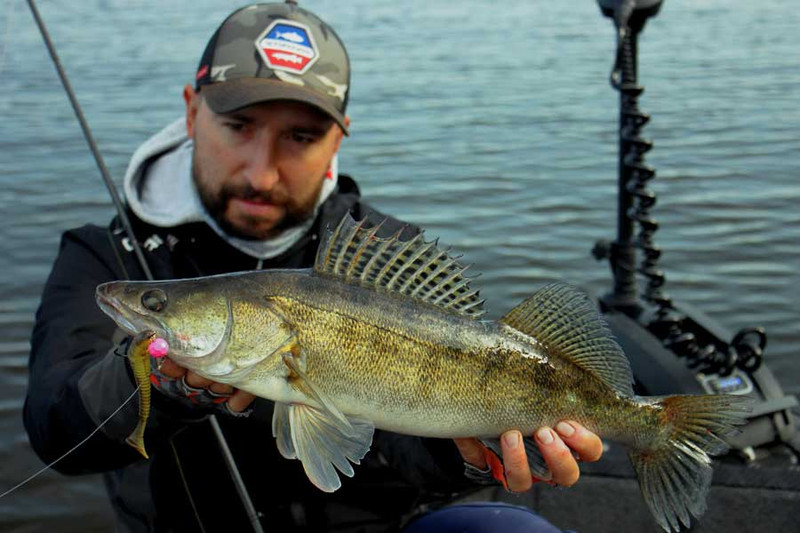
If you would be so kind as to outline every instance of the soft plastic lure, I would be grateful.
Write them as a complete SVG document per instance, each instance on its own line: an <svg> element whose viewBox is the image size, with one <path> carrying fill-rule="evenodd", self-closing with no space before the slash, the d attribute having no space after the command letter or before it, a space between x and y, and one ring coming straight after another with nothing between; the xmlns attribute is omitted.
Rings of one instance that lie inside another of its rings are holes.
<svg viewBox="0 0 800 533"><path fill-rule="evenodd" d="M157 337L155 332L151 330L146 330L137 334L133 339L128 354L131 366L139 390L139 420L137 426L125 441L142 454L145 458L149 458L144 445L144 433L150 410L151 395L150 378L151 368L150 357L158 358L166 356L169 350L169 346L165 339Z"/></svg>

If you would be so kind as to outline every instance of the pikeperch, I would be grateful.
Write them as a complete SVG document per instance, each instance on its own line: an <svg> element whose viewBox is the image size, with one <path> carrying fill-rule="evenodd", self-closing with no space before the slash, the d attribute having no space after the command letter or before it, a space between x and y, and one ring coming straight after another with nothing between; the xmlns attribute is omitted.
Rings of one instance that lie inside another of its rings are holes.
<svg viewBox="0 0 800 533"><path fill-rule="evenodd" d="M228 384L275 402L272 429L282 456L300 459L310 480L323 491L335 491L341 484L336 469L348 476L370 448L374 428L427 437L475 437L491 439L514 427L529 435L541 425L552 426L562 419L575 419L599 435L627 446L647 505L662 528L675 531L703 512L712 472L709 455L728 449L723 437L744 421L747 406L741 396L706 396L635 397L629 363L588 297L563 283L547 285L496 322L482 319L483 304L457 260L420 235L406 241L377 235L381 227L356 222L348 215L321 243L313 269L260 271L174 281L105 283L97 288L97 304L129 333L153 329L169 343L171 359L211 380ZM540 458L532 457L532 472L540 476L545 468Z"/></svg>
<svg viewBox="0 0 800 533"><path fill-rule="evenodd" d="M126 442L142 454L145 458L149 458L144 445L144 434L147 421L149 417L151 396L150 378L151 370L150 355L147 349L157 336L154 330L143 330L135 335L131 342L128 353L130 364L139 392L138 424L131 434L127 437Z"/></svg>

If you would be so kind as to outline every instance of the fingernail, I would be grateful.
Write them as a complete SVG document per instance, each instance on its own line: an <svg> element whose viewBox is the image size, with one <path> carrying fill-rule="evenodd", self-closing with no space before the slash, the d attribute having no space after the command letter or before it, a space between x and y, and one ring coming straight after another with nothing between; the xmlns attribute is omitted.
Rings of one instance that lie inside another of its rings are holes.
<svg viewBox="0 0 800 533"><path fill-rule="evenodd" d="M575 428L570 424L566 422L559 422L555 427L556 431L560 434L566 437L572 436L575 432Z"/></svg>
<svg viewBox="0 0 800 533"><path fill-rule="evenodd" d="M546 428L541 428L536 434L537 439L543 444L549 444L554 441L554 437L550 429Z"/></svg>
<svg viewBox="0 0 800 533"><path fill-rule="evenodd" d="M506 444L509 448L514 449L519 446L520 439L519 432L513 431L504 435L504 440Z"/></svg>

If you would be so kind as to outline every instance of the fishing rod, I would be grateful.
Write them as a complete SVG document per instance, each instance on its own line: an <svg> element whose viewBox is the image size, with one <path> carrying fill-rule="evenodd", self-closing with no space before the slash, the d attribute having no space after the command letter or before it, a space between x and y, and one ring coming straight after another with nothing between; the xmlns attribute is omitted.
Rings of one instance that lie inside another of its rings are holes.
<svg viewBox="0 0 800 533"><path fill-rule="evenodd" d="M137 260L148 281L153 281L154 277L140 246L123 204L100 152L61 62L46 26L37 8L34 0L26 0L59 76L60 80L83 132L113 203L120 221L129 240ZM255 532L263 533L258 514L253 504L215 414L211 414L210 422L230 475ZM191 497L187 487L187 494Z"/></svg>
<svg viewBox="0 0 800 533"><path fill-rule="evenodd" d="M115 187L86 120L81 107L75 95L44 23L33 0L26 0L29 6L63 86L78 120L85 138L93 155L107 189L110 194L118 215L126 233L129 237L137 259L148 280L153 280L153 276L138 242L134 237L134 233L128 217L124 209L118 193Z"/></svg>

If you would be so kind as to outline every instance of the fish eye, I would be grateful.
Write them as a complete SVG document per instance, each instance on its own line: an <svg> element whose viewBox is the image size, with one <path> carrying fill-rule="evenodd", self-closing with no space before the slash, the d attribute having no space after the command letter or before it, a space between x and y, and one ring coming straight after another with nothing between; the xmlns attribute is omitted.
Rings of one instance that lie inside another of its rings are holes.
<svg viewBox="0 0 800 533"><path fill-rule="evenodd" d="M143 293L141 300L143 306L147 309L154 312L159 312L165 309L167 305L167 297L164 291L157 289L152 289Z"/></svg>

